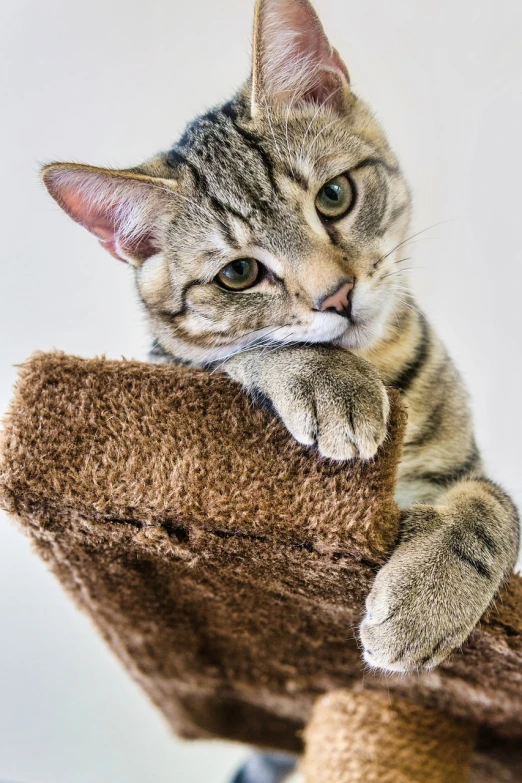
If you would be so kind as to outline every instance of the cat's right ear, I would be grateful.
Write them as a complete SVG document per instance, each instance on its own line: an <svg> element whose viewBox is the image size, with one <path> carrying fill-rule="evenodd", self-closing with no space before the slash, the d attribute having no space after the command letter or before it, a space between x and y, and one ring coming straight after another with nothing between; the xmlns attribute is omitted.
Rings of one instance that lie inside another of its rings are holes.
<svg viewBox="0 0 522 783"><path fill-rule="evenodd" d="M133 170L112 170L71 163L54 163L44 167L41 173L42 179L49 193L71 218L92 233L109 253L119 260L138 266L148 258L161 251L160 228L159 222L175 192L176 180L155 178Z"/></svg>
<svg viewBox="0 0 522 783"><path fill-rule="evenodd" d="M309 0L257 0L255 10L253 44L252 81L252 114L267 100L295 106L301 102L312 103L323 106L328 105L336 111L344 111L349 85L349 76L347 68L336 49L331 46L318 16Z"/></svg>

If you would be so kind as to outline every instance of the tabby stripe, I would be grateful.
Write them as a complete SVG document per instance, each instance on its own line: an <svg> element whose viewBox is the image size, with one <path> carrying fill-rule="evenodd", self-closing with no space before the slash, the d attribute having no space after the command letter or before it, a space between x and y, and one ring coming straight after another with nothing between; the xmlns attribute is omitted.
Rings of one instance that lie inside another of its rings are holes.
<svg viewBox="0 0 522 783"><path fill-rule="evenodd" d="M273 173L274 169L273 162L267 152L260 144L260 139L242 126L238 121L240 116L233 102L224 105L221 110L223 115L230 119L237 133L241 135L247 144L261 156L268 174L273 189L276 194L281 195ZM289 169L285 172L288 177L293 179L298 185L307 191L309 186L307 180L298 172Z"/></svg>
<svg viewBox="0 0 522 783"><path fill-rule="evenodd" d="M237 241L231 230L229 216L228 212L222 212L222 219L220 222L220 229L230 247L239 252L241 249L241 245ZM212 202L216 209L217 200ZM242 217L243 222L247 222Z"/></svg>
<svg viewBox="0 0 522 783"><path fill-rule="evenodd" d="M400 172L399 168L391 165L387 163L384 159L375 157L368 157L359 162L350 168L352 171L372 166L381 166L390 173L395 174L399 174Z"/></svg>
<svg viewBox="0 0 522 783"><path fill-rule="evenodd" d="M176 149L172 149L167 154L167 162L171 165L183 165L187 167L191 173L195 182L197 189L203 191L208 191L206 179L199 169L180 152Z"/></svg>
<svg viewBox="0 0 522 783"><path fill-rule="evenodd" d="M395 388L404 394L408 391L419 374L427 359L429 354L430 338L429 329L425 318L421 315L421 335L416 348L414 357L405 365L397 378L390 384Z"/></svg>
<svg viewBox="0 0 522 783"><path fill-rule="evenodd" d="M492 579L492 574L489 568L480 560L464 551L460 543L454 540L452 540L450 548L452 552L457 558L471 566L479 575L490 580Z"/></svg>
<svg viewBox="0 0 522 783"><path fill-rule="evenodd" d="M225 237L231 236L231 245L239 250L240 247L231 233L229 225L229 216L231 215L246 225L249 230L254 234L254 230L246 217L241 213L230 206L222 203L215 195L207 194L213 208L221 217L220 226L224 233Z"/></svg>
<svg viewBox="0 0 522 783"><path fill-rule="evenodd" d="M250 231L253 231L252 227L246 217L241 213L230 206L222 203L215 195L211 194L207 180L205 176L193 162L188 160L180 151L172 148L167 155L167 163L170 160L177 165L185 165L191 173L195 181L197 188L206 195L215 211L219 213L221 218L225 218L227 222L225 225L220 224L227 239L231 237L231 243L234 247L238 245L230 233L228 221L228 215L232 215L247 225Z"/></svg>
<svg viewBox="0 0 522 783"><path fill-rule="evenodd" d="M334 246L341 247L341 249L346 250L346 248L343 243L343 237L333 224L325 222L324 224L324 228L331 242Z"/></svg>
<svg viewBox="0 0 522 783"><path fill-rule="evenodd" d="M435 644L431 651L428 655L424 657L420 663L420 666L424 666L437 654L443 645L446 640L446 637L443 637L439 642Z"/></svg>
<svg viewBox="0 0 522 783"><path fill-rule="evenodd" d="M397 655L391 662L392 665L404 659L405 656L412 650L414 650L417 645L416 641L411 642L400 649L399 653Z"/></svg>
<svg viewBox="0 0 522 783"><path fill-rule="evenodd" d="M207 281L197 279L189 282L183 287L181 292L182 306L179 310L174 312L162 309L157 309L149 305L140 297L141 300L144 305L155 314L173 323L178 317L186 312L187 308L186 297L189 290L195 286L204 284Z"/></svg>
<svg viewBox="0 0 522 783"><path fill-rule="evenodd" d="M475 477L475 475L472 480L485 486L494 499L508 511L513 514L514 519L518 524L519 518L519 514L518 509L508 494L494 481L484 476Z"/></svg>
<svg viewBox="0 0 522 783"><path fill-rule="evenodd" d="M239 134L250 149L258 154L263 163L273 191L278 195L280 195L279 187L274 176L274 165L267 151L260 145L258 137L248 131L243 127L234 121L233 126L236 132Z"/></svg>
<svg viewBox="0 0 522 783"><path fill-rule="evenodd" d="M261 146L259 137L249 131L238 123L237 115L233 116L233 113L226 111L224 106L221 113L230 120L235 130L249 148L258 154L262 161L272 188L277 195L281 195L274 174L274 166L270 156L265 149Z"/></svg>
<svg viewBox="0 0 522 783"><path fill-rule="evenodd" d="M498 547L495 541L485 529L480 524L476 523L473 527L473 532L478 541L491 553L489 554L496 555L498 552Z"/></svg>
<svg viewBox="0 0 522 783"><path fill-rule="evenodd" d="M457 482L467 476L475 470L480 463L480 456L475 446L470 454L464 462L450 469L445 471L423 472L412 474L411 478L432 483L439 486L446 486Z"/></svg>
<svg viewBox="0 0 522 783"><path fill-rule="evenodd" d="M394 223L406 212L409 207L409 202L407 202L393 209L385 226L383 230L384 233L389 230Z"/></svg>
<svg viewBox="0 0 522 783"><path fill-rule="evenodd" d="M445 400L440 400L432 410L421 431L416 437L406 442L405 446L419 447L424 446L436 436L443 421L446 405L447 404Z"/></svg>
<svg viewBox="0 0 522 783"><path fill-rule="evenodd" d="M413 446L416 447L424 446L437 435L443 420L447 402L445 398L441 398L433 407L424 423L420 432L413 438L405 442L405 447Z"/></svg>

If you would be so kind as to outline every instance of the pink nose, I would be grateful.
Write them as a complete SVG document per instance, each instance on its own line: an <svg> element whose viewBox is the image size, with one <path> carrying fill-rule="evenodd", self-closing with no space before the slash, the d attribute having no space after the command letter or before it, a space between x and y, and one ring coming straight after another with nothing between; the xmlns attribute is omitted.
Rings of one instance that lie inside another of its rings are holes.
<svg viewBox="0 0 522 783"><path fill-rule="evenodd" d="M347 314L351 308L351 293L354 287L354 283L352 280L341 285L335 293L329 296L320 303L320 311L332 310L332 309L343 315Z"/></svg>

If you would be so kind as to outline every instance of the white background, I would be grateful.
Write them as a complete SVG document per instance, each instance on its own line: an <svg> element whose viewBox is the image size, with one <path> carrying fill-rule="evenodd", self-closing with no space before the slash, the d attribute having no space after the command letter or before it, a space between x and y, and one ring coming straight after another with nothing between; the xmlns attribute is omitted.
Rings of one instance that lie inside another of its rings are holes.
<svg viewBox="0 0 522 783"><path fill-rule="evenodd" d="M130 166L171 143L189 118L230 94L248 70L252 5L251 0L88 0L2 0L0 26L1 87L0 108L1 173L0 410L6 408L15 376L14 366L36 349L59 348L79 355L144 358L148 342L127 269L99 249L95 241L61 214L38 183L38 163L60 158L114 166ZM347 61L354 87L372 103L393 141L416 195L416 230L436 224L413 245L412 278L424 308L449 344L472 389L480 443L492 473L522 502L520 401L522 393L522 256L520 248L522 161L522 4L516 0L363 0L316 0L327 31ZM223 783L245 749L216 744L183 745L172 739L162 720L120 668L83 616L77 613L18 532L2 517L0 527L0 779L31 783L168 783Z"/></svg>

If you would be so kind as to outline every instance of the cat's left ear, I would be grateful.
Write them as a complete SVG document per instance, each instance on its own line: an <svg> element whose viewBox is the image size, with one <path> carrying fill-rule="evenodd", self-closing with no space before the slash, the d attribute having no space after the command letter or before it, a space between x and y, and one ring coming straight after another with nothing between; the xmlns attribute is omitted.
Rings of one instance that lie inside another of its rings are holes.
<svg viewBox="0 0 522 783"><path fill-rule="evenodd" d="M157 178L132 170L113 170L72 163L54 163L42 168L42 179L49 193L69 216L95 236L101 245L115 258L138 266L150 257L161 251L161 220L171 206L177 181Z"/></svg>
<svg viewBox="0 0 522 783"><path fill-rule="evenodd" d="M348 70L335 48L330 45L318 16L308 0L256 0L254 26L252 78L252 112L266 100L275 100L283 103L295 105L302 101L326 105L340 111L344 110L349 81Z"/></svg>

